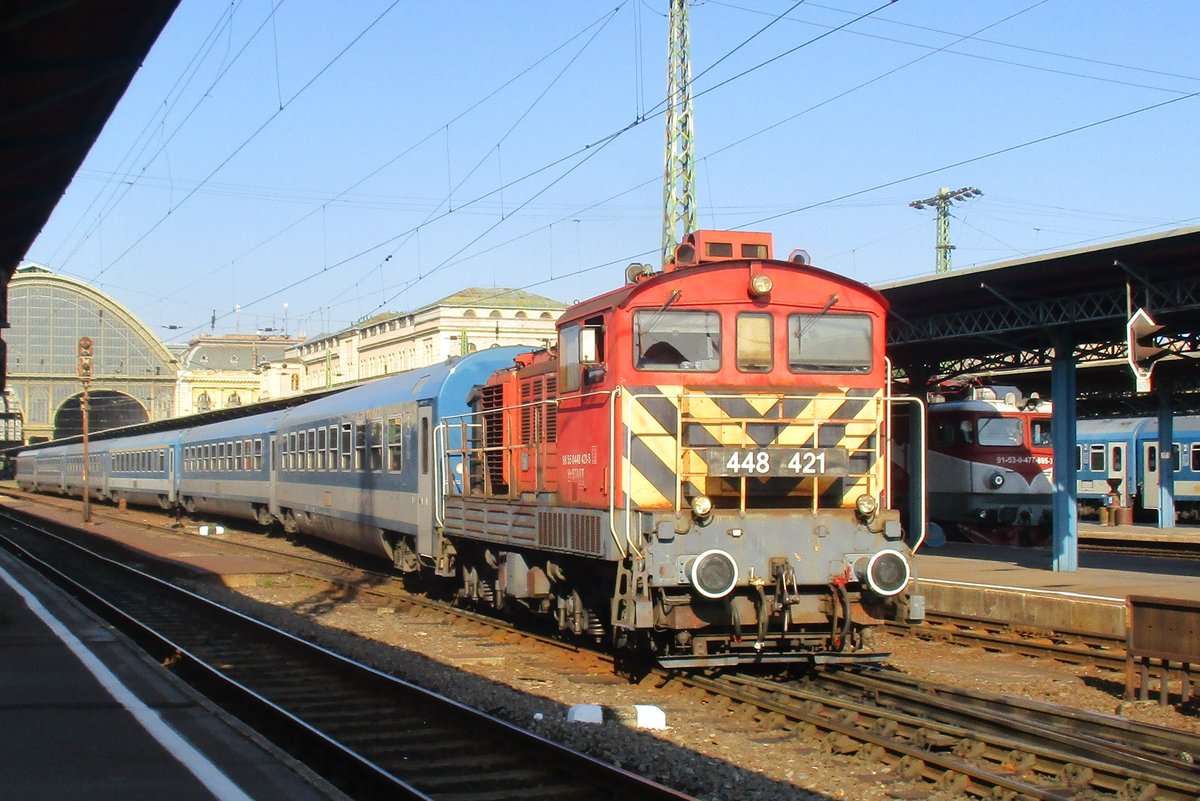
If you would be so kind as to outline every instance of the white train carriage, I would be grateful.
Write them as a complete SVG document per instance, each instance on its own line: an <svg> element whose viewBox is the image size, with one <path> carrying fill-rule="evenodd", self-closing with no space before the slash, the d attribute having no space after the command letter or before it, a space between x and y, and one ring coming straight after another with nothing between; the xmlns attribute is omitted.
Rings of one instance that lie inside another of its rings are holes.
<svg viewBox="0 0 1200 801"><path fill-rule="evenodd" d="M165 431L96 442L91 447L97 457L102 474L99 478L100 486L98 495L103 499L137 505L158 506L163 509L172 509L176 503L179 442L182 431Z"/></svg>
<svg viewBox="0 0 1200 801"><path fill-rule="evenodd" d="M178 442L179 458L178 498L181 506L190 514L203 513L249 519L266 526L272 522L271 506L273 443L276 430L285 412L275 411L192 428L182 434Z"/></svg>

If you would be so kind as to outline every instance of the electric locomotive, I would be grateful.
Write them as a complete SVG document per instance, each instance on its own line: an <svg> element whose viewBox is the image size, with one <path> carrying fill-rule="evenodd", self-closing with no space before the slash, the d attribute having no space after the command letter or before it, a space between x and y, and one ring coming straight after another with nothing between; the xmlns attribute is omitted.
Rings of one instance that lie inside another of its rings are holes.
<svg viewBox="0 0 1200 801"><path fill-rule="evenodd" d="M1051 536L1051 506L1053 455L1051 436L1052 408L1035 394L1025 399L1014 387L967 386L942 388L932 395L928 411L927 481L929 517L957 538L987 544L1038 546L1046 544Z"/></svg>
<svg viewBox="0 0 1200 801"><path fill-rule="evenodd" d="M890 506L888 431L891 400L885 354L886 301L870 288L799 261L774 260L770 234L698 231L688 237L662 271L631 264L624 287L569 308L559 322L557 348L523 355L473 393L470 413L443 419L438 427L442 472L436 515L439 538L436 571L461 580L460 597L471 602L524 608L556 619L560 628L652 654L664 665L683 667L780 662L839 663L878 660L869 639L878 615L909 585L912 560L898 512Z"/></svg>

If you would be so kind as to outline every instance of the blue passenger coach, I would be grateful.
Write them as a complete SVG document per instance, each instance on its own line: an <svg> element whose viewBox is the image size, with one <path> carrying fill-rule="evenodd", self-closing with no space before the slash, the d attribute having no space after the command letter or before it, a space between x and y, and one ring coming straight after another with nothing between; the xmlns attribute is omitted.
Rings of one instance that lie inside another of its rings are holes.
<svg viewBox="0 0 1200 801"><path fill-rule="evenodd" d="M1087 513L1111 502L1144 510L1158 510L1160 503L1160 467L1157 419L1152 417L1078 421L1076 458L1078 498L1081 512ZM1170 457L1174 468L1174 496L1178 515L1181 520L1200 520L1200 416L1176 416L1173 421L1173 440Z"/></svg>
<svg viewBox="0 0 1200 801"><path fill-rule="evenodd" d="M440 418L466 414L472 388L485 382L492 373L513 363L514 357L529 348L491 348L452 361L378 380L289 410L277 424L278 457L272 495L272 511L288 531L307 533L387 558L399 566L415 567L418 559L428 565L436 563L441 545L435 541L434 516L439 484L434 432Z"/></svg>

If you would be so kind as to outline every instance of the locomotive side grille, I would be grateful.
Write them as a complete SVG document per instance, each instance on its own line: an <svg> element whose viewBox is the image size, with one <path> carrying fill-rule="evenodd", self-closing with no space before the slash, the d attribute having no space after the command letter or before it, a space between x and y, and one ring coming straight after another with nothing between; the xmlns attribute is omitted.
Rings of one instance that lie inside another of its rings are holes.
<svg viewBox="0 0 1200 801"><path fill-rule="evenodd" d="M557 442L557 418L558 408L556 403L549 403L544 406L545 422L545 441ZM543 398L557 398L557 376L550 375L545 377L545 392Z"/></svg>
<svg viewBox="0 0 1200 801"><path fill-rule="evenodd" d="M534 409L532 405L536 400L540 400L539 394L536 390L540 388L540 379L522 381L520 388L520 442L527 444L532 444L534 435L533 429Z"/></svg>
<svg viewBox="0 0 1200 801"><path fill-rule="evenodd" d="M539 514L538 537L538 544L543 547L566 549L569 545L568 527L570 515L566 513L554 512L543 512Z"/></svg>
<svg viewBox="0 0 1200 801"><path fill-rule="evenodd" d="M481 390L480 408L482 413L483 435L483 445L485 449L485 462L487 478L493 493L502 494L507 492L507 484L505 472L503 446L503 387L499 385L485 385Z"/></svg>
<svg viewBox="0 0 1200 801"><path fill-rule="evenodd" d="M601 555L601 536L600 517L591 515L576 515L572 532L572 546L573 550L597 555Z"/></svg>
<svg viewBox="0 0 1200 801"><path fill-rule="evenodd" d="M567 550L601 556L601 518L595 515L561 512L540 512L538 518L538 544L543 547Z"/></svg>

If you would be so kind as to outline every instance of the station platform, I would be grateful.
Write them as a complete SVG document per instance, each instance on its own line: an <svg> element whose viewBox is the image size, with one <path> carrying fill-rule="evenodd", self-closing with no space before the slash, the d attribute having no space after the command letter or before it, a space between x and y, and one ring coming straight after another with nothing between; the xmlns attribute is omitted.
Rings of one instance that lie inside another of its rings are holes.
<svg viewBox="0 0 1200 801"><path fill-rule="evenodd" d="M937 547L922 548L917 555L917 591L924 595L926 611L980 617L1043 630L1091 633L1125 637L1125 599L1128 594L1200 601L1200 560L1079 551L1077 572L1051 571L1051 551L1047 548L1024 548L949 542ZM1127 533L1111 527L1096 527L1103 537L1126 537L1144 542L1151 536L1174 541L1200 539L1200 531L1188 529L1163 530L1133 525ZM1080 538L1091 535L1092 526L1080 526Z"/></svg>
<svg viewBox="0 0 1200 801"><path fill-rule="evenodd" d="M176 801L243 801L287 798L308 801L345 798L252 733L230 720L22 562L0 550L0 725L0 782L3 798L89 799L93 801L124 801L141 798L170 798Z"/></svg>

